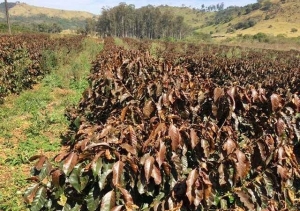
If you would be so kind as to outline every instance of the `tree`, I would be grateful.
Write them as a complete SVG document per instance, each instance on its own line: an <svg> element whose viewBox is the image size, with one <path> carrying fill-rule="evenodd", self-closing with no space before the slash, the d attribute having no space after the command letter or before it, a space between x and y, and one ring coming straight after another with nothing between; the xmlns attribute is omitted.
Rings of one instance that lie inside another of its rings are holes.
<svg viewBox="0 0 300 211"><path fill-rule="evenodd" d="M8 9L7 0L5 0L5 5L6 13L6 17L7 21L8 29L9 34L11 34L11 29L9 17L9 13Z"/></svg>
<svg viewBox="0 0 300 211"><path fill-rule="evenodd" d="M85 21L85 27L84 32L87 36L87 34L91 34L92 32L96 31L96 21L92 18L87 18Z"/></svg>
<svg viewBox="0 0 300 211"><path fill-rule="evenodd" d="M145 38L154 39L170 37L180 39L184 36L189 32L188 27L184 22L184 17L176 16L169 11L160 12L160 9L151 5L136 9L134 5L128 5L125 3L121 3L117 6L112 8L103 8L102 14L99 17L97 24L97 32L103 36L131 37Z"/></svg>

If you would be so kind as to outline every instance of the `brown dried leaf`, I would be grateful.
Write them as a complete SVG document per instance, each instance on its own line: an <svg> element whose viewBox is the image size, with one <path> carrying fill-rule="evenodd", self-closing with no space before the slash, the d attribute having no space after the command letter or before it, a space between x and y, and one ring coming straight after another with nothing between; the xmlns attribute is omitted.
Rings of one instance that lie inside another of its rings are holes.
<svg viewBox="0 0 300 211"><path fill-rule="evenodd" d="M281 102L281 98L280 96L276 94L272 94L270 98L271 100L272 108L273 112L275 112L281 108L282 106Z"/></svg>
<svg viewBox="0 0 300 211"><path fill-rule="evenodd" d="M193 149L196 147L199 142L199 137L197 135L196 131L192 128L190 131L191 142L192 148Z"/></svg>
<svg viewBox="0 0 300 211"><path fill-rule="evenodd" d="M123 108L121 112L120 118L121 122L124 122L126 117L127 112L129 107L127 106Z"/></svg>
<svg viewBox="0 0 300 211"><path fill-rule="evenodd" d="M151 156L149 156L145 161L144 167L145 175L147 183L149 183L149 180L151 176L153 170L153 166L155 159Z"/></svg>
<svg viewBox="0 0 300 211"><path fill-rule="evenodd" d="M263 161L266 161L267 157L266 144L261 141L258 141L257 144L259 151Z"/></svg>
<svg viewBox="0 0 300 211"><path fill-rule="evenodd" d="M233 139L229 138L228 138L225 143L224 143L222 148L226 151L226 154L227 156L234 152L236 149L237 145Z"/></svg>
<svg viewBox="0 0 300 211"><path fill-rule="evenodd" d="M172 143L171 142L172 148L173 149L171 150L176 151L177 147L178 148L181 141L181 136L179 131L177 127L172 124L171 124L168 131L168 135L170 136Z"/></svg>
<svg viewBox="0 0 300 211"><path fill-rule="evenodd" d="M293 97L292 101L296 107L297 108L297 112L300 112L300 99L297 94L294 94Z"/></svg>
<svg viewBox="0 0 300 211"><path fill-rule="evenodd" d="M124 149L128 152L134 155L138 154L137 153L135 148L129 144L128 143L124 143L119 146Z"/></svg>
<svg viewBox="0 0 300 211"><path fill-rule="evenodd" d="M116 206L111 209L111 211L121 211L124 205L118 205L120 206Z"/></svg>
<svg viewBox="0 0 300 211"><path fill-rule="evenodd" d="M278 163L282 165L283 161L286 159L286 155L285 150L283 146L281 146L280 148L279 146L278 153Z"/></svg>
<svg viewBox="0 0 300 211"><path fill-rule="evenodd" d="M100 210L110 210L115 206L116 202L116 195L114 190L112 190L108 192L102 197L101 202Z"/></svg>
<svg viewBox="0 0 300 211"><path fill-rule="evenodd" d="M236 91L236 87L232 87L228 89L227 93L229 96L232 102L232 110L235 110L235 104L236 106L235 99Z"/></svg>
<svg viewBox="0 0 300 211"><path fill-rule="evenodd" d="M235 174L236 182L239 179L244 179L247 175L250 169L250 163L246 156L243 152L238 149L235 152L237 160L237 162L235 162L236 170L236 176Z"/></svg>
<svg viewBox="0 0 300 211"><path fill-rule="evenodd" d="M55 155L54 161L56 162L60 162L66 158L70 153L71 152L63 152L61 153L56 156Z"/></svg>
<svg viewBox="0 0 300 211"><path fill-rule="evenodd" d="M154 112L155 108L155 104L150 100L146 102L143 108L143 114L148 118L150 118L152 113Z"/></svg>
<svg viewBox="0 0 300 211"><path fill-rule="evenodd" d="M105 156L107 160L112 160L113 158L111 154L110 150L106 149L105 152Z"/></svg>
<svg viewBox="0 0 300 211"><path fill-rule="evenodd" d="M165 174L169 176L171 172L171 168L170 164L166 163L168 162L163 162L162 166L164 170L165 173L167 173Z"/></svg>
<svg viewBox="0 0 300 211"><path fill-rule="evenodd" d="M246 206L248 210L254 210L255 208L255 207L251 200L249 195L240 190L239 190L237 191L236 192L236 193L240 199L241 202Z"/></svg>
<svg viewBox="0 0 300 211"><path fill-rule="evenodd" d="M154 181L156 185L160 185L162 181L162 178L161 173L159 168L158 168L154 165L153 164L153 169L151 175L152 178L154 178Z"/></svg>
<svg viewBox="0 0 300 211"><path fill-rule="evenodd" d="M204 139L201 139L201 146L204 152L204 154L206 158L209 157L210 153L210 145L208 141Z"/></svg>
<svg viewBox="0 0 300 211"><path fill-rule="evenodd" d="M107 125L104 129L103 127L103 131L102 129L100 136L98 137L101 139L108 136L111 132L113 130L113 126L112 125Z"/></svg>
<svg viewBox="0 0 300 211"><path fill-rule="evenodd" d="M63 166L63 171L66 175L70 175L68 174L73 170L74 166L78 163L78 157L77 153L73 152L71 152L67 158L65 160Z"/></svg>
<svg viewBox="0 0 300 211"><path fill-rule="evenodd" d="M31 162L40 158L44 156L45 155L36 155L29 158L30 163Z"/></svg>
<svg viewBox="0 0 300 211"><path fill-rule="evenodd" d="M276 127L277 131L277 135L281 137L284 133L285 131L286 126L284 120L283 122L282 118L280 118L277 120Z"/></svg>
<svg viewBox="0 0 300 211"><path fill-rule="evenodd" d="M212 194L212 185L210 184L205 184L204 187L204 197L205 201L209 201L210 198Z"/></svg>
<svg viewBox="0 0 300 211"><path fill-rule="evenodd" d="M159 151L158 151L156 156L156 160L159 166L160 168L163 163L165 159L166 153L166 148L165 144L161 139L160 141L160 146Z"/></svg>
<svg viewBox="0 0 300 211"><path fill-rule="evenodd" d="M120 184L120 180L122 176L124 169L124 163L121 161L116 162L113 166L112 171L113 169L113 177L112 181L114 186L119 186Z"/></svg>
<svg viewBox="0 0 300 211"><path fill-rule="evenodd" d="M168 97L169 103L170 101L172 105L176 100L174 93L174 90L173 90L169 93Z"/></svg>
<svg viewBox="0 0 300 211"><path fill-rule="evenodd" d="M289 177L288 172L288 170L280 165L277 165L277 173L282 179L286 181Z"/></svg>
<svg viewBox="0 0 300 211"><path fill-rule="evenodd" d="M218 168L219 178L219 183L221 186L227 184L226 180L225 180L224 165L222 162Z"/></svg>
<svg viewBox="0 0 300 211"><path fill-rule="evenodd" d="M200 171L200 175L204 184L207 185L212 185L212 184L209 178L208 174L203 171Z"/></svg>
<svg viewBox="0 0 300 211"><path fill-rule="evenodd" d="M265 142L267 145L271 153L275 148L274 146L275 142L272 136L271 135L267 135L269 136L266 136Z"/></svg>
<svg viewBox="0 0 300 211"><path fill-rule="evenodd" d="M189 200L190 204L193 204L194 203L195 193L194 191L195 187L195 183L199 175L198 173L198 169L193 169L189 174L187 180L186 179L187 189L186 194Z"/></svg>
<svg viewBox="0 0 300 211"><path fill-rule="evenodd" d="M168 96L165 92L162 96L162 103L165 107L169 107L170 103L169 99L168 101Z"/></svg>
<svg viewBox="0 0 300 211"><path fill-rule="evenodd" d="M90 138L89 138L82 140L76 143L74 147L75 150L80 151L84 151L86 148L90 140Z"/></svg>
<svg viewBox="0 0 300 211"><path fill-rule="evenodd" d="M124 199L126 206L129 206L130 207L134 205L132 196L131 195L127 190L119 186L118 187L118 188L121 192L124 198Z"/></svg>
<svg viewBox="0 0 300 211"><path fill-rule="evenodd" d="M35 165L36 170L39 171L42 169L43 165L48 158L47 157L43 155L43 156L40 157L40 158Z"/></svg>
<svg viewBox="0 0 300 211"><path fill-rule="evenodd" d="M26 179L27 181L36 182L36 183L40 182L40 180L38 176L33 176L31 177Z"/></svg>
<svg viewBox="0 0 300 211"><path fill-rule="evenodd" d="M138 141L135 131L131 125L128 127L129 132L129 136L132 146L136 148L138 144Z"/></svg>
<svg viewBox="0 0 300 211"><path fill-rule="evenodd" d="M53 183L55 187L59 187L60 185L60 177L62 174L61 170L58 169L56 170L52 172L51 171L52 183Z"/></svg>
<svg viewBox="0 0 300 211"><path fill-rule="evenodd" d="M258 93L254 88L250 90L252 91L251 92L252 102L257 102L255 101L259 98Z"/></svg>
<svg viewBox="0 0 300 211"><path fill-rule="evenodd" d="M204 198L204 190L203 190L204 188L202 182L201 183L199 179L197 179L195 183L195 193L194 204L197 208L199 206Z"/></svg>
<svg viewBox="0 0 300 211"><path fill-rule="evenodd" d="M31 204L33 201L40 186L39 183L35 183L37 184L34 184L26 190L25 194L24 195L25 202L28 204Z"/></svg>
<svg viewBox="0 0 300 211"><path fill-rule="evenodd" d="M175 166L176 172L177 170L178 175L181 175L183 167L182 162L179 156L180 155L174 152L172 152L172 155L171 160Z"/></svg>
<svg viewBox="0 0 300 211"><path fill-rule="evenodd" d="M224 90L221 88L218 87L214 89L214 103L216 103L219 98L224 95Z"/></svg>

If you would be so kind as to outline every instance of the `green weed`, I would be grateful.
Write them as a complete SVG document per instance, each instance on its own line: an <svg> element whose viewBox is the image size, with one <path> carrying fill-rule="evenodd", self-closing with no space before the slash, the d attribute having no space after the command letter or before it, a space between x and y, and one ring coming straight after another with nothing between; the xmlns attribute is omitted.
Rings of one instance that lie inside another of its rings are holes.
<svg viewBox="0 0 300 211"><path fill-rule="evenodd" d="M102 49L103 45L97 43L91 39L86 39L82 45L83 49L80 53L72 50L62 49L58 51L48 51L43 53L43 68L48 68L50 73L43 78L40 84L36 86L31 90L24 91L18 96L10 95L0 107L0 146L2 150L0 154L0 210L26 210L22 197L23 190L27 185L26 178L30 176L29 172L32 165L29 161L30 157L37 154L41 154L52 155L57 154L61 147L60 135L67 129L69 123L64 115L66 108L78 103L84 90L88 86L87 77L91 68L91 62Z"/></svg>

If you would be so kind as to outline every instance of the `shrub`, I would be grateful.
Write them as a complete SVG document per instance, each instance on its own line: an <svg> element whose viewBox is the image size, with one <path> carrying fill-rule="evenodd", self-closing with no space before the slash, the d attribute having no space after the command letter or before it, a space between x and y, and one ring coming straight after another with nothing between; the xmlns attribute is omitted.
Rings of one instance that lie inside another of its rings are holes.
<svg viewBox="0 0 300 211"><path fill-rule="evenodd" d="M247 21L237 23L234 27L236 30L241 29L246 29L252 27L256 24L256 21L251 19L249 20L245 20Z"/></svg>
<svg viewBox="0 0 300 211"><path fill-rule="evenodd" d="M285 34L279 34L275 37L280 38L286 38L288 36Z"/></svg>
<svg viewBox="0 0 300 211"><path fill-rule="evenodd" d="M261 9L261 10L266 11L270 10L272 8L273 4L272 2L268 0L269 1L264 2L264 4L262 8Z"/></svg>
<svg viewBox="0 0 300 211"><path fill-rule="evenodd" d="M293 33L297 32L299 30L295 28L292 28L291 31Z"/></svg>
<svg viewBox="0 0 300 211"><path fill-rule="evenodd" d="M234 33L236 30L233 28L231 27L227 29L226 33Z"/></svg>
<svg viewBox="0 0 300 211"><path fill-rule="evenodd" d="M269 42L269 38L268 38L267 34L260 32L256 34L252 37L255 39L259 41L260 42Z"/></svg>

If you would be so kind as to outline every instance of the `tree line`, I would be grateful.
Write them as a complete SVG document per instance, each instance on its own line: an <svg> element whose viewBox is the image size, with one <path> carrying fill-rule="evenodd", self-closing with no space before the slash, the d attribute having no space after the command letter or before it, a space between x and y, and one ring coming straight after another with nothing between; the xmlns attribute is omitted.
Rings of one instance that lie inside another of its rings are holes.
<svg viewBox="0 0 300 211"><path fill-rule="evenodd" d="M184 22L184 17L175 15L169 11L162 12L160 9L151 5L150 5L136 9L132 4L128 5L125 3L121 3L117 6L112 8L103 8L102 13L97 22L96 29L99 34L103 36L130 37L147 38L151 39L168 38L182 39L191 31L190 27Z"/></svg>

